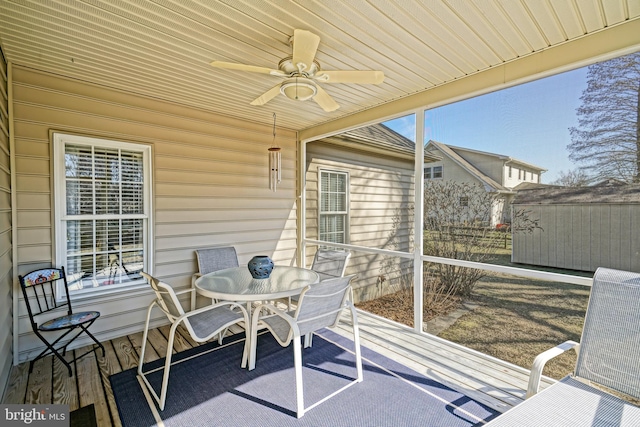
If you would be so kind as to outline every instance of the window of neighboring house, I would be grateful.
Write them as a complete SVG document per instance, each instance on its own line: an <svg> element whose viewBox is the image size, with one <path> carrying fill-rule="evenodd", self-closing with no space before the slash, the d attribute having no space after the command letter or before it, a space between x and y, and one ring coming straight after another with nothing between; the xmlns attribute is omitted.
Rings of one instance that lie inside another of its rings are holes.
<svg viewBox="0 0 640 427"><path fill-rule="evenodd" d="M520 168L518 171L518 180L522 180L522 171Z"/></svg>
<svg viewBox="0 0 640 427"><path fill-rule="evenodd" d="M461 208L462 207L468 207L469 205L469 197L467 196L461 196L459 200Z"/></svg>
<svg viewBox="0 0 640 427"><path fill-rule="evenodd" d="M437 166L433 167L433 177L434 179L443 178L443 166Z"/></svg>
<svg viewBox="0 0 640 427"><path fill-rule="evenodd" d="M56 229L56 264L65 266L71 293L81 294L126 287L144 283L139 273L150 265L150 212L151 188L150 146L54 133L54 174L57 197L55 209Z"/></svg>
<svg viewBox="0 0 640 427"><path fill-rule="evenodd" d="M431 179L431 167L427 167L425 168L424 169L424 179Z"/></svg>
<svg viewBox="0 0 640 427"><path fill-rule="evenodd" d="M512 178L512 166L509 166L508 169L508 177L511 178Z"/></svg>
<svg viewBox="0 0 640 427"><path fill-rule="evenodd" d="M320 171L319 234L319 240L330 242L343 243L347 243L348 238L347 234L348 224L348 206L349 200L348 196L349 180L349 176L347 172L325 171Z"/></svg>

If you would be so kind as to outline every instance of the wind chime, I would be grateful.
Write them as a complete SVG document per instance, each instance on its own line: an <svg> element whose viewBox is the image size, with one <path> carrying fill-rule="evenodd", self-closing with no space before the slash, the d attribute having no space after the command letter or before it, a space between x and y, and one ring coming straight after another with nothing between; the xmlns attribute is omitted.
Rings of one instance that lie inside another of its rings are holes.
<svg viewBox="0 0 640 427"><path fill-rule="evenodd" d="M268 149L269 155L269 186L272 192L276 192L277 188L277 184L281 182L281 148L276 146L275 142L276 132L276 115L277 114L273 113L273 137L272 146Z"/></svg>

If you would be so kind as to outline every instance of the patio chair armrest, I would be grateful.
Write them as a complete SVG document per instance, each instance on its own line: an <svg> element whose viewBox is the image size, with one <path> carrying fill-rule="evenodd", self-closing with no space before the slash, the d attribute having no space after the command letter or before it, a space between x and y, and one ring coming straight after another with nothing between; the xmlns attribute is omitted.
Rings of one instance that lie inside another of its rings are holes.
<svg viewBox="0 0 640 427"><path fill-rule="evenodd" d="M195 291L195 289L194 288L190 288L188 289L187 289L179 291L174 291L175 295L180 295L188 293L191 293Z"/></svg>
<svg viewBox="0 0 640 427"><path fill-rule="evenodd" d="M265 303L257 305L253 312L253 317L259 320L259 314L262 309L267 309L271 314L276 315L280 317L284 320L291 325L295 324L295 319L287 313L280 309L279 309L270 303Z"/></svg>
<svg viewBox="0 0 640 427"><path fill-rule="evenodd" d="M541 353L534 359L531 370L526 396L527 400L538 392L543 369L547 362L553 358L571 349L575 349L577 353L579 350L579 343L569 340Z"/></svg>

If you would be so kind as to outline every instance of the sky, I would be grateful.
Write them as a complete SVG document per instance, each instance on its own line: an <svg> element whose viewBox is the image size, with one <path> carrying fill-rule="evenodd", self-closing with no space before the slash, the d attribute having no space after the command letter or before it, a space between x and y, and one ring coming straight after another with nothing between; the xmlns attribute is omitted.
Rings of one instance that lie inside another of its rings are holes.
<svg viewBox="0 0 640 427"><path fill-rule="evenodd" d="M431 139L450 145L485 151L512 157L548 170L542 176L542 183L549 183L556 179L560 171L566 172L578 167L570 161L566 146L571 142L569 128L577 125L576 109L580 106L580 97L586 86L586 67L567 72L451 104L425 111L425 143ZM404 136L414 140L415 130L415 121L412 115L384 123Z"/></svg>

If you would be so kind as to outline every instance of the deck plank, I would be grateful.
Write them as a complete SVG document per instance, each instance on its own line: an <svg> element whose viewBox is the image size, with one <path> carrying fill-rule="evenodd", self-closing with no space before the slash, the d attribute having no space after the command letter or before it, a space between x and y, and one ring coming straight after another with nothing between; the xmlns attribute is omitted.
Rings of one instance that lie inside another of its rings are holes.
<svg viewBox="0 0 640 427"><path fill-rule="evenodd" d="M98 357L98 364L99 370L107 402L113 423L113 427L121 427L122 425L119 416L111 384L108 376L121 372L122 370L112 342L104 343L105 349L105 357Z"/></svg>
<svg viewBox="0 0 640 427"><path fill-rule="evenodd" d="M138 363L138 357L128 336L124 336L111 340L115 352L121 366L122 370L126 370L132 368L137 367Z"/></svg>
<svg viewBox="0 0 640 427"><path fill-rule="evenodd" d="M140 333L135 333L128 336L131 343L134 351L139 359L143 342L143 332L138 332ZM163 356L158 354L155 350L152 345L147 345L145 349L144 363L150 362L158 359ZM137 367L137 361L136 364Z"/></svg>
<svg viewBox="0 0 640 427"><path fill-rule="evenodd" d="M24 404L29 377L29 362L25 362L12 367L8 383L9 385L3 398L3 403L8 404Z"/></svg>
<svg viewBox="0 0 640 427"><path fill-rule="evenodd" d="M173 346L173 353L184 351L194 347L198 345L197 343L188 337L188 333L182 328L178 328L177 332L175 335ZM161 334L165 341L167 341L169 336L170 329L170 325L165 325L158 328L158 330ZM187 337L184 337L186 333Z"/></svg>
<svg viewBox="0 0 640 427"><path fill-rule="evenodd" d="M84 407L93 404L94 406L97 424L100 426L112 424L108 406L100 378L97 358L95 352L90 352L76 361L76 374L78 378L78 394L80 407ZM87 346L75 351L85 352L93 346ZM83 378L92 379L88 381L79 379ZM99 358L102 358L101 352L99 352Z"/></svg>
<svg viewBox="0 0 640 427"><path fill-rule="evenodd" d="M68 405L71 412L79 407L78 392L75 372L72 371L72 376L70 376L67 367L57 358L53 358L53 365L52 384L53 392L52 403L57 404L64 404ZM67 353L66 361L73 359L74 351L71 351Z"/></svg>
<svg viewBox="0 0 640 427"><path fill-rule="evenodd" d="M164 335L157 329L149 330L147 347L151 346L160 357L164 357L167 353L168 342ZM175 346L173 346L172 353L176 354Z"/></svg>
<svg viewBox="0 0 640 427"><path fill-rule="evenodd" d="M52 385L52 356L47 356L35 362L34 365L33 370L29 377L25 399L25 404L51 403L52 399L51 393Z"/></svg>

